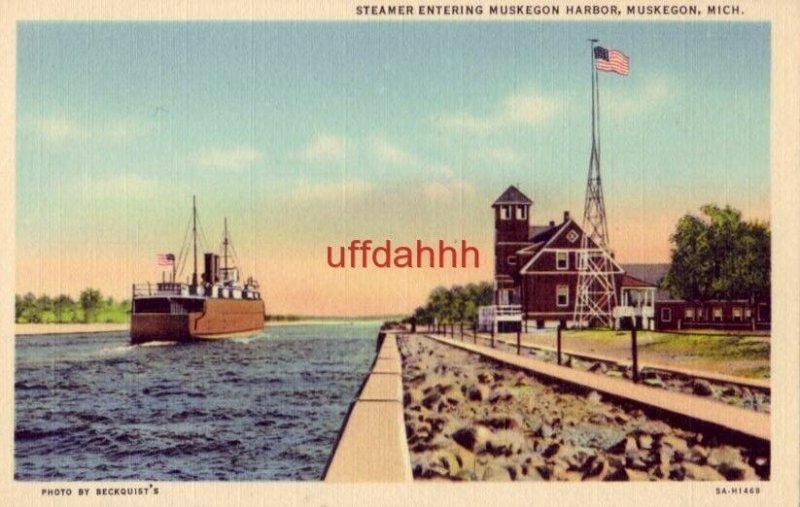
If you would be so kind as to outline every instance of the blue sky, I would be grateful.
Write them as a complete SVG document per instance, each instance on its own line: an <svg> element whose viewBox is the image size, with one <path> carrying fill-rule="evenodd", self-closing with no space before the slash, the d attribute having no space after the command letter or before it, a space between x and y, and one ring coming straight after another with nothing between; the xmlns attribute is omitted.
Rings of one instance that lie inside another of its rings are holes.
<svg viewBox="0 0 800 507"><path fill-rule="evenodd" d="M285 285L302 280L284 274L299 269L339 286L338 275L325 274L324 249L356 237L377 239L465 239L483 246L487 261L478 272L403 275L403 280L364 276L363 285L403 284L410 302L432 284L491 278L492 221L487 206L510 184L518 184L534 201L534 222L557 219L566 208L581 217L589 152L589 36L629 54L631 70L627 78L601 72L602 169L612 246L623 261L665 261L669 254L668 236L680 216L710 202L738 206L747 218L769 219L770 31L766 23L385 22L241 23L58 23L19 24L17 78L17 207L18 291L74 292L91 283L122 294L132 281L151 278L155 253L179 249L192 193L197 194L209 239L216 240L222 216L228 216L241 251L253 259L249 270ZM89 259L84 279L21 275L21 271L44 273L55 257L64 272ZM389 291L379 308L389 308L397 295ZM347 307L380 310L352 300Z"/></svg>

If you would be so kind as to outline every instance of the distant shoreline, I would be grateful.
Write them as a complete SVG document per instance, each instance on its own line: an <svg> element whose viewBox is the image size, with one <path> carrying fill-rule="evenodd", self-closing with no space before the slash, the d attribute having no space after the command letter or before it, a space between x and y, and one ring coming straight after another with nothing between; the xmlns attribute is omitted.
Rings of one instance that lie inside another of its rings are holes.
<svg viewBox="0 0 800 507"><path fill-rule="evenodd" d="M95 323L91 324L14 324L14 335L21 337L47 335L76 334L91 334L95 333L128 331L130 327L130 323ZM265 328L276 327L323 324L328 325L343 325L355 322L365 322L368 320L360 319L332 318L328 320L321 319L309 320L281 321L269 321L265 323ZM375 320L378 321L383 319L376 318Z"/></svg>

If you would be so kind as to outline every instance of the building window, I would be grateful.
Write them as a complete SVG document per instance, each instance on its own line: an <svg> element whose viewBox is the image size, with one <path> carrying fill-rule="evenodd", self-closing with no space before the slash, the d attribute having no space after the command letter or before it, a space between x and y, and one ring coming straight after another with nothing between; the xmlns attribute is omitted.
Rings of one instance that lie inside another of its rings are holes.
<svg viewBox="0 0 800 507"><path fill-rule="evenodd" d="M500 214L501 220L507 220L511 218L511 207L506 205L500 207Z"/></svg>
<svg viewBox="0 0 800 507"><path fill-rule="evenodd" d="M568 252L564 251L557 251L556 254L556 269L560 270L564 270L568 269Z"/></svg>
<svg viewBox="0 0 800 507"><path fill-rule="evenodd" d="M662 308L661 311L661 321L664 322L671 322L672 317L672 313L671 308Z"/></svg>
<svg viewBox="0 0 800 507"><path fill-rule="evenodd" d="M558 285L556 292L556 300L557 306L561 307L565 307L569 305L569 285Z"/></svg>
<svg viewBox="0 0 800 507"><path fill-rule="evenodd" d="M742 320L743 311L742 307L736 306L732 308L732 320L735 322L741 322Z"/></svg>
<svg viewBox="0 0 800 507"><path fill-rule="evenodd" d="M696 311L697 321L704 321L705 319L705 310L702 308L697 308Z"/></svg>
<svg viewBox="0 0 800 507"><path fill-rule="evenodd" d="M517 205L516 208L516 218L522 220L527 219L527 211L526 206L522 205Z"/></svg>
<svg viewBox="0 0 800 507"><path fill-rule="evenodd" d="M752 317L752 310L749 306L744 309L744 313L745 319L750 320Z"/></svg>
<svg viewBox="0 0 800 507"><path fill-rule="evenodd" d="M722 307L713 307L712 310L712 321L715 322L722 322L723 318L723 311Z"/></svg>
<svg viewBox="0 0 800 507"><path fill-rule="evenodd" d="M510 265L516 265L517 263L517 257L516 255L512 255L507 257L507 263Z"/></svg>
<svg viewBox="0 0 800 507"><path fill-rule="evenodd" d="M684 320L689 321L694 321L695 319L695 309L693 308L685 308L684 313Z"/></svg>

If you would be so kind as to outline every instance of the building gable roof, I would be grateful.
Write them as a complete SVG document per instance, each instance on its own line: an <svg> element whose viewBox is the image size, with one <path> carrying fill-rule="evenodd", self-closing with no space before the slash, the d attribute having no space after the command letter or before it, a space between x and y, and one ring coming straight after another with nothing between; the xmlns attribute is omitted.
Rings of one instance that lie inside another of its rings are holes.
<svg viewBox="0 0 800 507"><path fill-rule="evenodd" d="M537 261L548 247L556 243L559 238L565 235L568 231L573 229L579 232L580 236L584 235L584 231L571 218L567 218L564 222L556 226L543 231L530 240L534 242L535 249L533 257L520 269L520 274L527 274L534 273L530 269ZM606 250L605 255L609 257L612 264L617 272L624 273L624 270ZM596 249L597 247L592 238L587 238L589 242L588 248Z"/></svg>
<svg viewBox="0 0 800 507"><path fill-rule="evenodd" d="M530 199L513 185L511 185L497 198L492 205L494 207L503 204L521 204L530 205L534 202Z"/></svg>
<svg viewBox="0 0 800 507"><path fill-rule="evenodd" d="M623 269L631 276L653 285L658 285L661 280L666 274L670 267L670 263L640 263L638 264L626 264L622 265Z"/></svg>
<svg viewBox="0 0 800 507"><path fill-rule="evenodd" d="M628 288L657 288L656 284L649 283L640 279L633 277L626 273L622 276L621 286Z"/></svg>

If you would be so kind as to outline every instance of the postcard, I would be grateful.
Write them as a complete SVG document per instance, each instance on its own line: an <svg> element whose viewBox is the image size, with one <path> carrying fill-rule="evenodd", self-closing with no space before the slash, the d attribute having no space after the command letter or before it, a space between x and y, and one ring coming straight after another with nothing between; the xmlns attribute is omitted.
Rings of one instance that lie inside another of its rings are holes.
<svg viewBox="0 0 800 507"><path fill-rule="evenodd" d="M37 6L9 3L3 22L2 272L3 392L2 496L25 505L340 505L532 504L587 505L795 505L798 500L798 203L797 7L773 2L558 2L373 3L342 1L321 5L57 3Z"/></svg>

